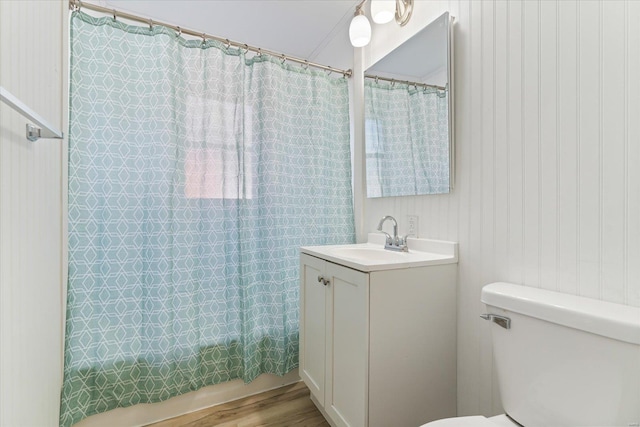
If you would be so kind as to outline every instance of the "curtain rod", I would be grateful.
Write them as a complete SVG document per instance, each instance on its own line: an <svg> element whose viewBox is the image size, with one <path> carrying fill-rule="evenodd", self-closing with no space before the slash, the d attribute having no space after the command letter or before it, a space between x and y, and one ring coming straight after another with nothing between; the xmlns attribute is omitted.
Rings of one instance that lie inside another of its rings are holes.
<svg viewBox="0 0 640 427"><path fill-rule="evenodd" d="M376 80L376 81L380 80L387 81L392 83L398 83L405 84L409 86L413 86L427 88L433 88L439 90L446 91L448 87L433 85L405 80L401 80L390 78L372 75L366 75L363 77L370 79Z"/></svg>
<svg viewBox="0 0 640 427"><path fill-rule="evenodd" d="M300 64L305 68L310 67L318 68L327 71L341 74L345 77L352 77L352 69L344 70L312 62L283 54L237 42L227 39L203 33L198 32L178 26L154 20L123 12L84 2L80 0L69 0L69 9L79 11L83 8L113 16L114 19L121 18L142 23L147 24L151 27L157 25L172 29L180 34L185 34L204 39L209 39L218 41L223 43L227 46L233 46L241 49L245 49L246 52L251 51L259 55L264 54L279 58L284 62L288 60Z"/></svg>

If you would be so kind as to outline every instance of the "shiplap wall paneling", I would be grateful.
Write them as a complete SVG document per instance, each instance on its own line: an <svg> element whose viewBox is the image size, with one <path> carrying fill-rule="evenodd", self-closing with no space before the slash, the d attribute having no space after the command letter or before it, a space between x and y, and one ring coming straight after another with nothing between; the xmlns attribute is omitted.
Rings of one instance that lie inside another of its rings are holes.
<svg viewBox="0 0 640 427"><path fill-rule="evenodd" d="M479 413L490 415L501 411L493 367L488 327L478 317L485 309L479 299L482 286L493 281L506 281L640 307L640 116L640 17L640 2L633 0L481 0L452 0L417 4L414 17L426 24L448 9L456 18L455 40L456 130L456 170L455 189L450 195L365 199L365 230L374 230L380 215L390 214L399 219L401 230L406 230L406 215L419 215L420 237L459 241L460 245L458 296L458 407L461 415ZM371 50L387 45L376 39L375 30ZM407 34L397 35L398 42L406 38Z"/></svg>
<svg viewBox="0 0 640 427"><path fill-rule="evenodd" d="M625 225L624 244L626 255L624 262L624 277L626 301L629 305L640 306L640 261L640 228L640 119L640 79L636 78L640 73L640 18L640 2L630 2L625 4L626 8L625 33L625 62L626 66L625 75L625 162L624 166L625 174Z"/></svg>
<svg viewBox="0 0 640 427"><path fill-rule="evenodd" d="M64 141L48 139L31 142L25 138L25 119L4 104L0 104L0 407L0 426L57 426L62 367L62 291L63 269L62 202L63 198L62 167L64 156ZM66 63L63 40L65 31L67 7L64 1L0 1L0 84L57 127L63 128L63 70Z"/></svg>
<svg viewBox="0 0 640 427"><path fill-rule="evenodd" d="M625 33L628 29L625 12L626 6L623 2L615 2L610 5L600 2L600 68L599 72L600 98L600 117L599 154L601 175L600 186L600 252L599 257L600 271L600 289L598 298L619 303L626 303L624 267L626 255L625 242L625 172L626 162L625 155L626 111L626 94L628 82L626 59L626 46Z"/></svg>
<svg viewBox="0 0 640 427"><path fill-rule="evenodd" d="M539 130L539 148L537 169L539 176L538 222L540 226L538 241L538 254L539 285L553 290L557 290L558 220L558 181L559 171L558 152L559 142L557 137L558 133L558 74L559 70L558 59L561 23L558 18L559 3L555 2L541 1L538 5L538 45L539 98L538 102L539 108L538 124Z"/></svg>
<svg viewBox="0 0 640 427"><path fill-rule="evenodd" d="M578 215L576 219L579 225L577 246L578 262L579 291L582 295L596 297L600 295L599 287L600 273L600 213L601 192L600 179L601 174L600 151L600 98L601 90L599 76L601 65L599 64L601 47L600 38L601 29L599 19L600 6L598 2L578 2L578 31L579 38L578 53L578 90L579 104L577 105L579 122L577 131L579 140L578 157L579 166L578 207Z"/></svg>
<svg viewBox="0 0 640 427"><path fill-rule="evenodd" d="M579 231L578 215L579 209L579 158L577 154L579 149L578 127L579 121L578 111L579 101L579 40L578 35L579 19L577 2L558 2L558 20L563 29L558 41L558 103L557 107L558 121L557 128L558 154L558 235L557 258L558 262L557 291L578 294L578 257L577 246Z"/></svg>

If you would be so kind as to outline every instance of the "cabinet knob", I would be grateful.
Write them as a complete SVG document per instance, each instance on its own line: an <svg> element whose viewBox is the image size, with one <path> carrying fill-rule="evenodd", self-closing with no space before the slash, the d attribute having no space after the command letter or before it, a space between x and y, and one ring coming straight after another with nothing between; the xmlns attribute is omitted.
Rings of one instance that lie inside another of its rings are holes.
<svg viewBox="0 0 640 427"><path fill-rule="evenodd" d="M330 284L330 280L323 277L319 275L317 279L318 281L319 282L326 286Z"/></svg>

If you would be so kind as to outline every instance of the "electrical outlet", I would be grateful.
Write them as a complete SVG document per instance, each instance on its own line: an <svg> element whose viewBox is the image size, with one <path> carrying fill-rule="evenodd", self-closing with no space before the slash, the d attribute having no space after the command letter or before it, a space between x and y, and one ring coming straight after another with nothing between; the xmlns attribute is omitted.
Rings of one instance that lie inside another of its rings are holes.
<svg viewBox="0 0 640 427"><path fill-rule="evenodd" d="M416 215L408 215L407 218L407 235L412 235L410 236L418 238L418 231L419 217Z"/></svg>

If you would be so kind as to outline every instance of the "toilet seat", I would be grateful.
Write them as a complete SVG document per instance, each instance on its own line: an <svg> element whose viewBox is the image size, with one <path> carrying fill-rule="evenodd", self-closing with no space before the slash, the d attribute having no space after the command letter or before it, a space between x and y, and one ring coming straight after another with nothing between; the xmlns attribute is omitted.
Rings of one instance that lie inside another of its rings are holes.
<svg viewBox="0 0 640 427"><path fill-rule="evenodd" d="M511 419L507 416L507 415L504 414L496 416L489 418L490 422L491 421L495 424L500 427L522 427L522 426Z"/></svg>
<svg viewBox="0 0 640 427"><path fill-rule="evenodd" d="M501 415L489 418L482 416L472 416L448 418L434 421L423 425L422 427L515 427L519 425L512 421L505 415Z"/></svg>

